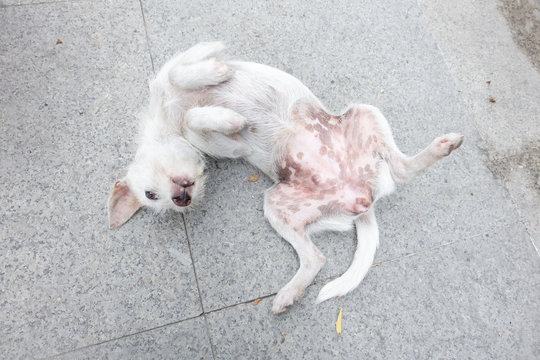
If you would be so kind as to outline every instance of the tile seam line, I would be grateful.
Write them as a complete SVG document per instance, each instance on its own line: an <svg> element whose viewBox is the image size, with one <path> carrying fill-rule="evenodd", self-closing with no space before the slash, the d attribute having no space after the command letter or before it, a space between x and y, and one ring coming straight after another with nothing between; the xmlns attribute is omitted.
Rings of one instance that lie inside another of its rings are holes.
<svg viewBox="0 0 540 360"><path fill-rule="evenodd" d="M208 323L208 320L206 316L206 313L203 313L202 316L204 324L206 329L211 351L212 357L215 360L216 358L215 350L214 349L214 345L212 340Z"/></svg>
<svg viewBox="0 0 540 360"><path fill-rule="evenodd" d="M96 343L87 345L64 352L53 355L43 358L44 359L54 358L71 353L92 347L102 345L110 342L119 340L151 331L181 323L185 321L191 320L196 318L203 317L205 324L206 331L209 338L212 351L212 354L215 360L213 348L212 341L210 337L209 330L205 315L204 307L198 281L190 243L187 229L187 225L184 214L182 214L182 219L184 224L184 228L189 250L197 288L199 299L201 306L201 313L195 316L190 317L169 323L132 333L123 335L122 336L110 339Z"/></svg>
<svg viewBox="0 0 540 360"><path fill-rule="evenodd" d="M142 18L145 31L145 37L147 45L153 73L155 77L155 69L154 60L152 55L151 44L149 36L149 34L146 19L144 12L144 8L142 2L142 0L137 1L139 2Z"/></svg>
<svg viewBox="0 0 540 360"><path fill-rule="evenodd" d="M182 213L182 218L184 226L185 233L191 260L197 289L198 294L200 303L201 305L202 314L205 314L204 304L203 304L201 291L200 288L196 269L192 250L187 228L187 223L185 219L185 215L183 214Z"/></svg>
<svg viewBox="0 0 540 360"><path fill-rule="evenodd" d="M378 262L371 265L370 268L376 268L383 264L396 262L412 257L419 256L424 254L435 253L443 248L451 246L455 244L473 239L491 233L490 231L483 232L450 241L444 243L424 250L405 254ZM251 303L255 300L260 299L265 299L276 295L278 293L276 292L259 296L249 300L243 301L206 311L201 315L207 315L241 305ZM309 286L318 285L337 278L342 274L330 276L313 281L313 283Z"/></svg>
<svg viewBox="0 0 540 360"><path fill-rule="evenodd" d="M202 312L201 316L203 317L204 325L205 327L213 358L215 360L216 356L215 355L213 342L207 320L203 301L199 283L193 254L188 231L187 222L185 218L185 214L182 214L182 217L186 239L188 246L194 274L198 294Z"/></svg>
<svg viewBox="0 0 540 360"><path fill-rule="evenodd" d="M37 359L50 359L65 355L76 352L82 350L116 341L133 336L139 335L145 333L167 327L176 325L181 323L203 317L205 323L207 322L206 315L223 310L225 310L237 306L246 304L251 303L255 300L268 298L276 295L276 293L273 293L261 296L256 298L229 305L193 316L169 323L168 323L151 328L123 335L118 337L87 345L63 352L42 358ZM212 348L212 353L215 357L213 349Z"/></svg>
<svg viewBox="0 0 540 360"><path fill-rule="evenodd" d="M87 345L63 352L42 358L37 359L50 359L65 355L93 347L98 346L133 336L139 335L145 333L163 328L170 326L176 325L184 322L198 318L204 315L203 313L197 315L189 317L176 321L169 323L146 329L132 333L127 334L114 338L106 340L100 342Z"/></svg>
<svg viewBox="0 0 540 360"><path fill-rule="evenodd" d="M61 353L53 355L44 359L46 359L61 356L88 348L105 344L110 342L137 335L162 328L175 325L183 322L201 317L203 317L206 325L207 325L206 315L235 307L241 305L252 303L254 300L270 298L278 293L271 293L248 300L225 306L207 311L203 311L201 314L173 322L151 328L128 334L115 338L97 343L88 345ZM467 241L480 236L491 233L488 231L479 233L444 243L422 251L407 254L379 262L371 266L372 268L381 266L380 264L396 262L411 257L433 252L460 242ZM339 275L337 275L314 281L312 285L319 284L324 281L327 281L339 277Z"/></svg>

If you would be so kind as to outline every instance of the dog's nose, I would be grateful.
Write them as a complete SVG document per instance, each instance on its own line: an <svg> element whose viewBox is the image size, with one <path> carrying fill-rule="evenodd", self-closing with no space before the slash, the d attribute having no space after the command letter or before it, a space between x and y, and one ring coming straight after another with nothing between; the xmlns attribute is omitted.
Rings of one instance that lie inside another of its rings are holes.
<svg viewBox="0 0 540 360"><path fill-rule="evenodd" d="M190 195L187 194L187 192L185 192L173 198L172 199L175 204L175 205L183 207L187 206L191 203L191 199Z"/></svg>
<svg viewBox="0 0 540 360"><path fill-rule="evenodd" d="M172 181L177 185L181 187L186 188L190 187L194 185L194 182L186 179L184 178L173 178Z"/></svg>

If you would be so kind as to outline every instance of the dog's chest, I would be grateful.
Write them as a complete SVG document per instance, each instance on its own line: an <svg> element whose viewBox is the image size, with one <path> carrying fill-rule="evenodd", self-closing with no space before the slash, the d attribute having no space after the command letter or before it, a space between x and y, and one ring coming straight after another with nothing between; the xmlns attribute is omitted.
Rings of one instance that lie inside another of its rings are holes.
<svg viewBox="0 0 540 360"><path fill-rule="evenodd" d="M373 187L377 179L379 157L377 151L380 138L376 129L352 111L348 112L341 116L331 116L320 109L308 108L293 110L293 116L297 116L285 147L285 153L278 167L280 181L288 183L305 192L306 197L312 197L314 193L324 202L331 202L346 212L353 213L365 212L369 207L373 199Z"/></svg>

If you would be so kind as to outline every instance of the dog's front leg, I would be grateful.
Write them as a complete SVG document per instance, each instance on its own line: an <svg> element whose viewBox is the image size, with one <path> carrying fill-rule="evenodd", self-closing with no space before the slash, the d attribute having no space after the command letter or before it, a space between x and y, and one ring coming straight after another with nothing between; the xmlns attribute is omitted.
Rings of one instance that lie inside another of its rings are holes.
<svg viewBox="0 0 540 360"><path fill-rule="evenodd" d="M274 300L272 310L276 314L283 312L286 308L303 295L305 288L310 285L317 274L324 265L326 260L324 256L311 240L305 230L306 225L316 220L321 214L315 207L306 206L306 198L301 196L297 199L291 194L295 192L290 186L283 184L278 184L266 192L264 206L265 215L276 231L291 244L297 253L300 264L298 271L290 281L279 291Z"/></svg>
<svg viewBox="0 0 540 360"><path fill-rule="evenodd" d="M228 135L238 132L247 124L247 119L233 110L220 106L206 106L202 107L195 107L188 110L185 115L184 119L186 126L193 130L198 132L209 131L214 131Z"/></svg>
<svg viewBox="0 0 540 360"><path fill-rule="evenodd" d="M187 140L201 151L211 156L219 158L235 158L244 157L250 154L252 150L250 146L242 137L238 132L246 125L247 121L244 117L230 109L219 106L207 106L205 107L195 107L187 111L184 117L184 134Z"/></svg>

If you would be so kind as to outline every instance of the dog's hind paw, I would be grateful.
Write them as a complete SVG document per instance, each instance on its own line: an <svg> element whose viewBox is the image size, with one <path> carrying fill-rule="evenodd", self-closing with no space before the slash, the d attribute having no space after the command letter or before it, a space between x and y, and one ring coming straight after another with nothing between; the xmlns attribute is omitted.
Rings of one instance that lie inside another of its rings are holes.
<svg viewBox="0 0 540 360"><path fill-rule="evenodd" d="M279 291L275 298L273 302L272 311L275 315L283 312L299 298L303 295L304 289L303 287L294 288L292 287L285 287Z"/></svg>
<svg viewBox="0 0 540 360"><path fill-rule="evenodd" d="M464 136L460 134L454 133L449 133L435 139L432 144L432 148L435 154L439 157L444 157L449 155L452 151L456 149L462 144Z"/></svg>

